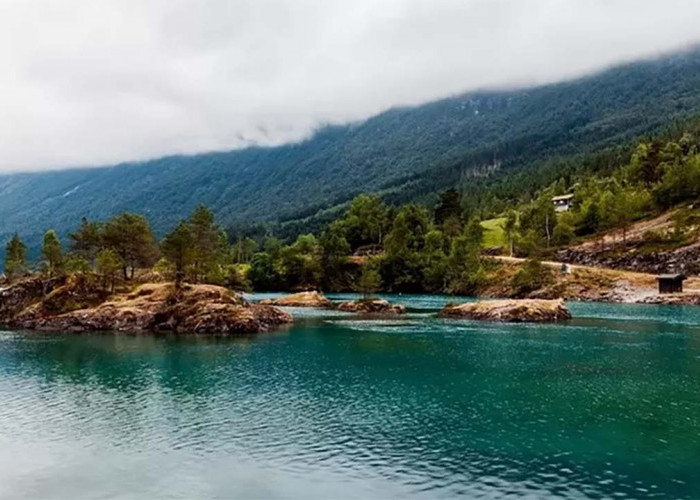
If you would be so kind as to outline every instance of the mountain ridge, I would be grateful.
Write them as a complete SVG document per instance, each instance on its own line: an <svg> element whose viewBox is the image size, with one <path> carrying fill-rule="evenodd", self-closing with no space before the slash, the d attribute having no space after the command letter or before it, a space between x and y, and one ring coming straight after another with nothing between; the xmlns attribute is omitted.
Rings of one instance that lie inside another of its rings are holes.
<svg viewBox="0 0 700 500"><path fill-rule="evenodd" d="M0 175L0 236L4 241L15 231L22 233L33 248L46 228L52 227L63 235L78 224L80 218L103 219L122 211L140 212L149 217L159 235L200 202L211 207L224 225L300 218L313 212L336 207L360 192L390 191L392 200L403 201L468 181L473 175L501 176L523 171L548 159L594 152L604 147L618 145L700 111L700 47L668 57L631 63L580 78L525 89L473 91L421 105L395 107L359 122L321 127L312 137L299 142L273 147L254 146L238 150L187 155L173 155L141 162L127 162L104 167Z"/></svg>

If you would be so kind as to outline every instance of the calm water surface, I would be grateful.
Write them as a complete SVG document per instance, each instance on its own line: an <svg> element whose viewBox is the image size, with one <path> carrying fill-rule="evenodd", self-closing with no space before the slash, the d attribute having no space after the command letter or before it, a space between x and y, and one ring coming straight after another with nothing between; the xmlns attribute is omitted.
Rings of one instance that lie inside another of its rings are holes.
<svg viewBox="0 0 700 500"><path fill-rule="evenodd" d="M445 297L392 297L411 308L405 319L361 321L348 315L311 310L293 310L302 319L286 330L244 339L176 338L111 334L82 335L0 332L0 498L201 498L387 498L515 497L622 498L700 498L700 308L571 304L576 319L564 325L503 325L436 319L432 313L446 301Z"/></svg>

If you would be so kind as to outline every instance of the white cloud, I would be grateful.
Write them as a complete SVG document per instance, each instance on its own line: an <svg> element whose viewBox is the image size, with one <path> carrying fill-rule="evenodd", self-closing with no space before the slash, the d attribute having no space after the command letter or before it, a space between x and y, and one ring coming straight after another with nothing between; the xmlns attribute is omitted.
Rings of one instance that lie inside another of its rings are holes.
<svg viewBox="0 0 700 500"><path fill-rule="evenodd" d="M700 2L689 0L644 1L638 0L352 0L99 0L60 0L0 0L0 171L27 170L113 163L174 153L229 149L252 143L274 144L304 137L320 123L358 120L395 105L418 103L474 88L540 83L575 76L619 62L671 50L699 41Z"/></svg>

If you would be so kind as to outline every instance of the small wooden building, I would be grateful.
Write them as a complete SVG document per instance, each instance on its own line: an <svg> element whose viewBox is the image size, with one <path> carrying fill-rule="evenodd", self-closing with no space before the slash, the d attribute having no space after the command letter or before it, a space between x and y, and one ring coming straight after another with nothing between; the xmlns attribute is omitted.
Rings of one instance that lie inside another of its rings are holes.
<svg viewBox="0 0 700 500"><path fill-rule="evenodd" d="M686 278L683 274L666 274L664 275L659 275L657 278L659 289L659 294L678 293L683 291L683 282Z"/></svg>
<svg viewBox="0 0 700 500"><path fill-rule="evenodd" d="M566 195L556 196L551 199L555 209L555 211L560 212L568 211L572 208L573 202L574 194L568 194Z"/></svg>

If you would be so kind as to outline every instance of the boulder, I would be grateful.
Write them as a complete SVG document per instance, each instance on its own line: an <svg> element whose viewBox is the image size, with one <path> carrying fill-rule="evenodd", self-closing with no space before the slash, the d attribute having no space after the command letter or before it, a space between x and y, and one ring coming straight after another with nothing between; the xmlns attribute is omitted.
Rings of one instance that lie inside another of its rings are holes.
<svg viewBox="0 0 700 500"><path fill-rule="evenodd" d="M371 299L362 299L340 303L337 307L338 310L348 312L368 314L401 314L405 313L405 307L401 305L394 305L383 299L377 298Z"/></svg>
<svg viewBox="0 0 700 500"><path fill-rule="evenodd" d="M51 293L45 299L27 307L4 323L16 328L50 331L85 331L112 330L128 332L149 332L200 333L219 335L243 334L267 331L279 325L292 322L292 316L276 307L250 304L238 294L221 287L210 285L183 285L176 289L171 283L158 284L145 284L137 287L132 293L116 295L98 305L62 312L55 311L53 307L46 308L45 300L53 301ZM63 297L67 293L62 291L54 294Z"/></svg>
<svg viewBox="0 0 700 500"><path fill-rule="evenodd" d="M331 306L331 301L318 291L306 291L289 295L274 299L265 299L259 302L260 304L290 307L315 307L322 308Z"/></svg>
<svg viewBox="0 0 700 500"><path fill-rule="evenodd" d="M66 280L62 277L49 279L43 278L39 276L32 276L0 289L0 323L6 323L19 313L33 304L40 302L45 296L64 284Z"/></svg>
<svg viewBox="0 0 700 500"><path fill-rule="evenodd" d="M553 300L533 299L524 299L520 300L492 300L456 305L447 305L440 312L440 316L450 318L454 317L493 321L510 322L553 322L570 319L571 315L562 299Z"/></svg>

